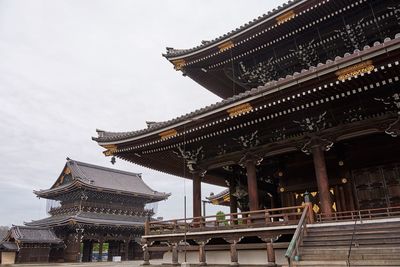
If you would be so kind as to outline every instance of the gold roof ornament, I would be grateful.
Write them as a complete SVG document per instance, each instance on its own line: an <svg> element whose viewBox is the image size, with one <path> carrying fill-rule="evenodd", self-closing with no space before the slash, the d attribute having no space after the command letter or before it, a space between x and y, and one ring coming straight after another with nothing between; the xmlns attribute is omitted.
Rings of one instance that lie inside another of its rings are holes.
<svg viewBox="0 0 400 267"><path fill-rule="evenodd" d="M172 130L168 130L161 133L158 135L160 136L162 140L172 137L173 137L177 135L177 131L174 129L170 129Z"/></svg>
<svg viewBox="0 0 400 267"><path fill-rule="evenodd" d="M253 110L253 107L249 104L251 103L247 103L239 105L238 105L234 107L227 110L227 114L228 113L230 117L234 117L240 114L242 114Z"/></svg>
<svg viewBox="0 0 400 267"><path fill-rule="evenodd" d="M110 156L114 155L115 152L117 152L117 146L113 144L109 145L104 145L102 146L108 150L104 151L103 150L103 154L106 156Z"/></svg>
<svg viewBox="0 0 400 267"><path fill-rule="evenodd" d="M234 47L234 43L232 41L228 41L226 42L225 42L219 45L218 46L220 52L228 50Z"/></svg>
<svg viewBox="0 0 400 267"><path fill-rule="evenodd" d="M278 25L281 24L282 24L290 20L295 17L295 13L292 9L291 11L289 11L277 17L276 20Z"/></svg>
<svg viewBox="0 0 400 267"><path fill-rule="evenodd" d="M173 64L175 68L175 70L182 70L184 66L186 63L187 62L183 59L180 59L172 61Z"/></svg>
<svg viewBox="0 0 400 267"><path fill-rule="evenodd" d="M373 71L375 67L374 66L372 60L369 60L364 62L350 66L338 71L335 73L338 77L338 80L343 81L349 78Z"/></svg>

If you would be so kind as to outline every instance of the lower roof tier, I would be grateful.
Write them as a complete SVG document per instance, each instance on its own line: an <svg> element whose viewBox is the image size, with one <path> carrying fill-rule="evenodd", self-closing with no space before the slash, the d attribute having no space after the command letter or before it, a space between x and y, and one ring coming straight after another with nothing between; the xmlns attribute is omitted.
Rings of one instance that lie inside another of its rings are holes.
<svg viewBox="0 0 400 267"><path fill-rule="evenodd" d="M119 226L138 228L144 228L145 217L130 216L122 215L106 214L87 212L79 212L74 214L62 214L48 217L43 219L24 223L28 226L53 227L69 225L80 224L86 224L100 226L110 226L121 227Z"/></svg>

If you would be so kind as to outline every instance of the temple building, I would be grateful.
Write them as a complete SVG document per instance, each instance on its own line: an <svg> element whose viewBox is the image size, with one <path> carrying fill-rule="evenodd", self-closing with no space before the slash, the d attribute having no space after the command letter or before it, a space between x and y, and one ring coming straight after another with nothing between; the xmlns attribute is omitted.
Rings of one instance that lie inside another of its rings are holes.
<svg viewBox="0 0 400 267"><path fill-rule="evenodd" d="M400 216L394 210L400 203L400 69L400 6L398 1L364 0L351 1L339 0L294 0L222 36L190 49L167 49L165 56L177 70L223 99L219 102L171 120L154 124L146 129L119 133L100 130L94 140L105 149L104 154L187 179L193 179L193 219L151 223L144 238L146 249L156 242L170 242L172 263L180 262L181 242L185 240L185 259L187 247L198 254L197 262L206 263L206 253L217 263L213 250L218 244L230 251L230 262L252 264L250 256L242 256L251 243L254 249L268 249L268 263L276 262L272 249L285 247L278 239L284 235L293 236L291 245L286 244L288 260L300 259L299 238L307 223L341 220L356 220L356 212L361 222L366 211L382 216ZM231 214L224 221L201 217L201 183L225 186L228 190L209 199L213 202L229 202ZM392 245L399 251L400 238L396 238ZM149 261L145 250L145 264Z"/></svg>
<svg viewBox="0 0 400 267"><path fill-rule="evenodd" d="M122 260L130 260L141 258L142 250L139 239L144 232L144 222L151 219L154 214L153 209L148 209L145 205L167 199L169 195L155 191L145 184L140 174L127 172L103 167L68 159L65 166L57 180L50 189L33 191L40 198L44 198L54 202L49 211L50 217L25 224L31 227L46 227L52 229L59 238L65 242L65 248L61 249L57 255L55 261L62 260L69 262L80 261L93 261L93 248L96 243L99 249L97 259L102 261L104 244L108 243L108 261L115 257L122 257Z"/></svg>
<svg viewBox="0 0 400 267"><path fill-rule="evenodd" d="M13 226L8 232L3 242L0 242L0 250L2 258L0 262L2 264L27 263L44 263L51 262L53 256L57 254L60 249L63 249L64 245L63 241L57 237L53 231L48 228L21 226Z"/></svg>

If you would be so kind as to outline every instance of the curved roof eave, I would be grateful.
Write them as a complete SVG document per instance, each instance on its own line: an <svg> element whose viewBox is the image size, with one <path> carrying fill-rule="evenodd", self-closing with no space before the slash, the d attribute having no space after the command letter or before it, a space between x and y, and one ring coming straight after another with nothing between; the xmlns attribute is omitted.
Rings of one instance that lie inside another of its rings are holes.
<svg viewBox="0 0 400 267"><path fill-rule="evenodd" d="M170 61L171 61L180 59L197 54L217 46L241 35L246 33L251 30L273 19L287 11L291 8L293 8L309 0L291 0L281 6L279 6L271 11L241 26L230 32L216 38L210 41L189 49L169 49L166 54L162 55Z"/></svg>

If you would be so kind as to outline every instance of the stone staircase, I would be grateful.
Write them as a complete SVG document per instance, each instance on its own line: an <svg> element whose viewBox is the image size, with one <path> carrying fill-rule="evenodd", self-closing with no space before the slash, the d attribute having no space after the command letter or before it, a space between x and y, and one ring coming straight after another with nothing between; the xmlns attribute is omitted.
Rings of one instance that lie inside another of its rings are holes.
<svg viewBox="0 0 400 267"><path fill-rule="evenodd" d="M336 224L332 223L309 226L307 236L304 237L302 245L300 249L300 261L294 261L292 266L321 266L325 267L336 266L400 266L400 220L392 220L379 220L359 222L354 227L354 223L343 223Z"/></svg>

